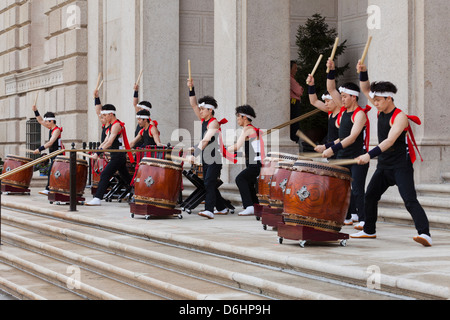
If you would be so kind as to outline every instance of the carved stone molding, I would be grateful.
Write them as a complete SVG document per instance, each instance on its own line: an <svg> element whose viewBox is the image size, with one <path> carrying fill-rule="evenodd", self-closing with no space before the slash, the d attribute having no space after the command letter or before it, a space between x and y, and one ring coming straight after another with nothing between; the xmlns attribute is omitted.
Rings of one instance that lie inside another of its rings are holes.
<svg viewBox="0 0 450 320"><path fill-rule="evenodd" d="M64 80L63 72L64 62L60 61L48 66L39 67L29 71L9 76L5 78L5 92L7 96L24 93L37 90L44 89L63 84Z"/></svg>

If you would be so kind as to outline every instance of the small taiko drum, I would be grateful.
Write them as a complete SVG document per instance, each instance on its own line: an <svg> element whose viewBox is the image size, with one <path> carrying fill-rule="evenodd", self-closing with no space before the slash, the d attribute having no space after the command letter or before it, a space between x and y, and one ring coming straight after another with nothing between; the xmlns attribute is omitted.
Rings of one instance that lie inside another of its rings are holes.
<svg viewBox="0 0 450 320"><path fill-rule="evenodd" d="M274 172L270 185L270 195L269 200L271 208L279 208L283 209L284 194L291 175L294 162L283 162L278 163Z"/></svg>
<svg viewBox="0 0 450 320"><path fill-rule="evenodd" d="M57 157L55 160L51 170L50 181L49 187L50 193L54 193L66 196L70 196L70 187L71 183L70 174L70 157ZM76 172L76 191L77 197L82 197L86 188L88 169L88 162L81 159L77 159Z"/></svg>
<svg viewBox="0 0 450 320"><path fill-rule="evenodd" d="M176 207L181 190L182 176L182 172L183 168L180 164L167 160L149 158L145 158L140 162L135 182L135 201L136 205L152 206L163 209L172 210Z"/></svg>
<svg viewBox="0 0 450 320"><path fill-rule="evenodd" d="M33 175L33 167L24 170L16 173L2 180L1 188L2 192L23 193L31 192L29 189ZM4 174L16 169L33 161L32 159L20 157L12 155L8 155L5 160L2 172Z"/></svg>
<svg viewBox="0 0 450 320"><path fill-rule="evenodd" d="M258 198L261 206L269 206L270 204L271 187L273 178L279 162L283 162L285 163L289 162L293 163L299 159L299 157L291 154L271 152L267 156L264 160L260 175L258 181Z"/></svg>
<svg viewBox="0 0 450 320"><path fill-rule="evenodd" d="M108 160L105 158L98 158L96 161L92 160L92 169L93 167L92 174L92 193L94 196L98 187L101 179L101 175L104 170L108 164Z"/></svg>
<svg viewBox="0 0 450 320"><path fill-rule="evenodd" d="M292 171L284 196L284 220L287 225L300 225L313 228L319 230L334 233L339 233L343 227L350 203L352 178L348 169L323 163L302 161L297 161L294 165Z"/></svg>

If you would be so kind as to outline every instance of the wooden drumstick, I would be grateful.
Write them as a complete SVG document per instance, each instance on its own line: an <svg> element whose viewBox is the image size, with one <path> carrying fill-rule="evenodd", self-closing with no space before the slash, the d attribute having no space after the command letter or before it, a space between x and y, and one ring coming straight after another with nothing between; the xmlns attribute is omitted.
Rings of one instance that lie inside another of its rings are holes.
<svg viewBox="0 0 450 320"><path fill-rule="evenodd" d="M311 74L311 77L315 77L314 76L323 58L323 55L320 55L320 56ZM309 84L309 82L306 83Z"/></svg>
<svg viewBox="0 0 450 320"><path fill-rule="evenodd" d="M364 64L366 58L372 41L372 36L370 36L367 42L363 55L361 59L361 64ZM360 72L361 71L358 71L358 75Z"/></svg>
<svg viewBox="0 0 450 320"><path fill-rule="evenodd" d="M348 160L342 160L330 161L329 164L337 166L345 166L358 164L359 161L354 159L355 160L350 160L350 159Z"/></svg>
<svg viewBox="0 0 450 320"><path fill-rule="evenodd" d="M188 60L188 69L189 77L189 81L192 81L192 77L191 64L191 60ZM193 89L191 85L190 87L190 91L194 90Z"/></svg>
<svg viewBox="0 0 450 320"><path fill-rule="evenodd" d="M99 73L97 83L95 89L95 91L99 90L99 86L101 81L102 75L102 73Z"/></svg>
<svg viewBox="0 0 450 320"><path fill-rule="evenodd" d="M37 91L34 103L34 106L36 106L38 99L39 95L39 91Z"/></svg>
<svg viewBox="0 0 450 320"><path fill-rule="evenodd" d="M136 82L136 85L139 85L140 83L141 78L143 74L143 69L140 73Z"/></svg>
<svg viewBox="0 0 450 320"><path fill-rule="evenodd" d="M334 60L336 53L339 43L339 38L340 37L336 38L335 44L330 58L331 61L335 61ZM326 72L327 74L331 71L330 70L328 67Z"/></svg>
<svg viewBox="0 0 450 320"><path fill-rule="evenodd" d="M95 156L80 152L76 154L79 155L83 157L91 159L95 159Z"/></svg>
<svg viewBox="0 0 450 320"><path fill-rule="evenodd" d="M105 80L102 80L97 90L99 91L103 85L104 81Z"/></svg>
<svg viewBox="0 0 450 320"><path fill-rule="evenodd" d="M302 131L298 130L296 134L298 137L307 143L314 148L318 147L317 146L309 137L305 135Z"/></svg>
<svg viewBox="0 0 450 320"><path fill-rule="evenodd" d="M312 111L297 118L287 122L281 125L269 130L265 132L264 132L263 136L265 136L269 135L274 131L284 128L302 121L313 116L323 111L320 110L318 109Z"/></svg>

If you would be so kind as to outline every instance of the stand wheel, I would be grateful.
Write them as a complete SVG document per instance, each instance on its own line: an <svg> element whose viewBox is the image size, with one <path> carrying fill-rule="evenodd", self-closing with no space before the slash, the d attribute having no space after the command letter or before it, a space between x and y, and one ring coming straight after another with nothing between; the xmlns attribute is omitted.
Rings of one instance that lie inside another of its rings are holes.
<svg viewBox="0 0 450 320"><path fill-rule="evenodd" d="M305 247L307 243L307 241L300 241L300 246L301 248L305 248Z"/></svg>
<svg viewBox="0 0 450 320"><path fill-rule="evenodd" d="M183 218L183 217L180 213L178 216L178 219L182 220Z"/></svg>
<svg viewBox="0 0 450 320"><path fill-rule="evenodd" d="M48 202L52 205L53 205L53 202L52 201Z"/></svg>
<svg viewBox="0 0 450 320"><path fill-rule="evenodd" d="M263 225L263 230L267 231L265 230L267 230L267 225Z"/></svg>
<svg viewBox="0 0 450 320"><path fill-rule="evenodd" d="M230 214L234 215L235 214L235 210L230 210L230 212L229 210Z"/></svg>
<svg viewBox="0 0 450 320"><path fill-rule="evenodd" d="M283 243L284 239L280 237L278 240L278 242L281 246Z"/></svg>
<svg viewBox="0 0 450 320"><path fill-rule="evenodd" d="M152 216L149 215L145 216L145 220L149 221L151 217Z"/></svg>
<svg viewBox="0 0 450 320"><path fill-rule="evenodd" d="M130 215L133 220L135 216L134 213L131 213Z"/></svg>
<svg viewBox="0 0 450 320"><path fill-rule="evenodd" d="M185 212L185 208L183 207L179 208L181 209L181 211Z"/></svg>
<svg viewBox="0 0 450 320"><path fill-rule="evenodd" d="M186 211L189 215L193 213L192 212L190 209L186 209Z"/></svg>
<svg viewBox="0 0 450 320"><path fill-rule="evenodd" d="M340 246L345 247L347 247L347 240L343 240L340 242Z"/></svg>
<svg viewBox="0 0 450 320"><path fill-rule="evenodd" d="M262 219L258 216L256 216L256 220L259 221Z"/></svg>

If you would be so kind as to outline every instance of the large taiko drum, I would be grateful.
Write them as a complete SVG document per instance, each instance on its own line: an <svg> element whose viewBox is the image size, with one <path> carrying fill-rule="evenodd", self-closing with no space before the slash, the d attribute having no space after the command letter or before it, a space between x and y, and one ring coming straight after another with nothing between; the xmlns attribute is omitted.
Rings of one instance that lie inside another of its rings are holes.
<svg viewBox="0 0 450 320"><path fill-rule="evenodd" d="M348 169L323 163L302 161L298 161L293 165L292 172L286 190L284 197L284 220L287 225L300 225L310 227L319 230L334 233L339 233L343 227L350 203L352 178Z"/></svg>
<svg viewBox="0 0 450 320"><path fill-rule="evenodd" d="M33 175L33 166L20 172L14 174L2 180L2 191L9 192L18 192L16 193L25 192L29 192L28 188L29 189ZM5 160L4 163L2 174L4 174L16 169L31 162L32 159L20 157L12 155L8 155Z"/></svg>
<svg viewBox="0 0 450 320"><path fill-rule="evenodd" d="M291 175L294 162L289 162L283 161L278 163L274 172L270 185L270 193L269 200L271 208L279 208L283 209L284 194Z"/></svg>
<svg viewBox="0 0 450 320"><path fill-rule="evenodd" d="M260 175L258 179L258 192L257 196L261 206L270 206L270 189L272 182L273 177L276 170L277 166L280 161L285 162L290 162L294 163L295 161L299 160L299 157L291 154L271 152L267 156L264 160Z"/></svg>
<svg viewBox="0 0 450 320"><path fill-rule="evenodd" d="M145 158L140 162L135 182L135 201L136 205L152 206L164 209L173 210L177 204L181 190L182 176L182 165L168 160Z"/></svg>
<svg viewBox="0 0 450 320"><path fill-rule="evenodd" d="M70 157L61 157L56 158L52 167L50 178L50 183L49 185L50 193L54 193L59 194L66 196L70 196ZM77 159L76 172L76 193L78 197L82 197L86 188L88 168L88 162L81 159Z"/></svg>

